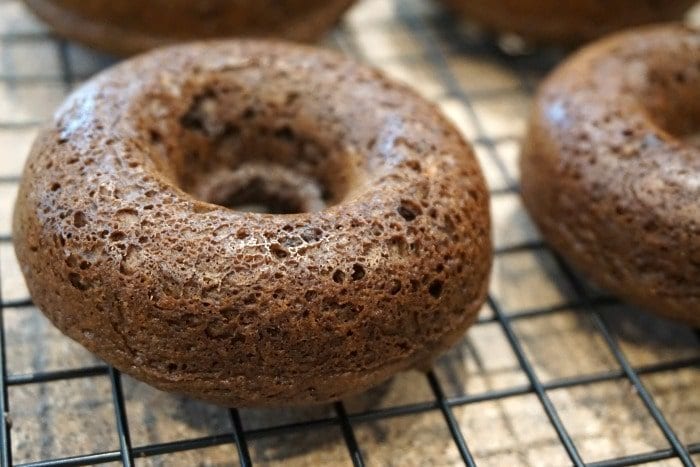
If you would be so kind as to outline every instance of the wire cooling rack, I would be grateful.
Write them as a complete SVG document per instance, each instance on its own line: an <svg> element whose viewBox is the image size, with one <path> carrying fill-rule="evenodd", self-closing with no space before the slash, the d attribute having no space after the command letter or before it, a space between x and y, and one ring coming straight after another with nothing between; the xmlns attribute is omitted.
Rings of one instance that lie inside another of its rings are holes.
<svg viewBox="0 0 700 467"><path fill-rule="evenodd" d="M502 51L518 42L508 39L500 46L426 0L362 0L332 35L329 45L382 68L440 105L475 146L491 188L496 248L491 293L477 323L462 342L427 373L407 372L369 393L325 407L304 409L252 410L223 409L156 391L104 364L54 330L32 305L11 248L10 215L21 167L33 135L68 91L111 60L52 37L16 0L0 0L0 392L0 414L0 457L3 466L137 465L464 465L572 465L618 466L651 463L688 466L700 461L700 336L697 331L655 318L621 304L587 284L541 241L519 202L515 159L533 89L544 73L563 57L564 51L548 50L513 56Z"/></svg>

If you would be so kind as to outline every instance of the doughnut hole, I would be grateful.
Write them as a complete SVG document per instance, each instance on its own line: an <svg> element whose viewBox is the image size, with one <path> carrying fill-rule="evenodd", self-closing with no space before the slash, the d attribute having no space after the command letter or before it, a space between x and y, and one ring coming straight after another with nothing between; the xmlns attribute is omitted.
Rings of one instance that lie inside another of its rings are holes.
<svg viewBox="0 0 700 467"><path fill-rule="evenodd" d="M656 125L675 138L688 144L700 147L700 61L695 62L684 60L671 56L649 65L646 74L646 84L641 94L640 104L646 109L650 119Z"/></svg>
<svg viewBox="0 0 700 467"><path fill-rule="evenodd" d="M284 102L262 102L243 92L232 92L221 84L213 84L194 95L185 112L172 118L165 131L152 128L147 132L156 159L164 159L173 180L178 186L198 200L241 211L277 214L289 214L319 211L341 202L355 186L359 168L358 157L332 143L338 136L314 134L314 122L290 111L286 106L298 98L297 94L289 93ZM164 135L170 135L168 142Z"/></svg>

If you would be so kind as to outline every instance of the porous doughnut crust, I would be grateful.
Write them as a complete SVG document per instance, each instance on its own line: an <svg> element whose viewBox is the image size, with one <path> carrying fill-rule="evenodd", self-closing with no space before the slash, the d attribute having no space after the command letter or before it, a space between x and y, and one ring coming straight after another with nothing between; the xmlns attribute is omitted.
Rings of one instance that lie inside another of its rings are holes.
<svg viewBox="0 0 700 467"><path fill-rule="evenodd" d="M516 33L531 41L540 42L560 42L573 44L589 40L626 27L637 26L650 23L679 20L698 0L441 0L449 7L488 28L504 33Z"/></svg>
<svg viewBox="0 0 700 467"><path fill-rule="evenodd" d="M236 36L257 37L277 37L301 41L310 41L318 39L334 25L354 0L107 0L24 0L25 4L39 17L53 28L58 34L102 50L120 55L127 55L164 45L188 40Z"/></svg>
<svg viewBox="0 0 700 467"><path fill-rule="evenodd" d="M364 390L401 370L425 363L454 343L471 323L484 300L491 258L488 192L471 148L433 105L375 71L330 52L273 42L231 41L188 45L157 51L123 63L95 77L70 96L35 143L25 169L14 216L15 249L35 303L58 328L119 369L157 387L229 406L246 406L324 402ZM279 214L243 212L225 206L260 204Z"/></svg>
<svg viewBox="0 0 700 467"><path fill-rule="evenodd" d="M700 131L700 32L680 25L667 25L635 30L611 37L587 47L567 61L548 78L539 91L521 161L522 191L525 203L547 239L559 252L597 283L631 302L668 317L700 326L700 152L695 135Z"/></svg>

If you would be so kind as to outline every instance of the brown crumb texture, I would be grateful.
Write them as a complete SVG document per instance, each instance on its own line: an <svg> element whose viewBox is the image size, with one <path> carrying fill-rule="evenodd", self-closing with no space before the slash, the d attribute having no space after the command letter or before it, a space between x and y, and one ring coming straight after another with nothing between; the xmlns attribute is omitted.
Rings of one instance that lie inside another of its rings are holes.
<svg viewBox="0 0 700 467"><path fill-rule="evenodd" d="M693 139L700 126L700 31L679 25L666 25L638 29L603 40L584 49L565 63L549 77L540 90L521 160L522 190L525 203L547 238L558 251L600 285L638 305L696 326L700 325L700 166L700 151Z"/></svg>
<svg viewBox="0 0 700 467"><path fill-rule="evenodd" d="M575 44L587 41L624 28L648 24L682 19L684 15L698 1L692 0L543 0L441 0L445 5L486 27L499 33L514 33L520 35L529 41L542 42L562 42L568 44Z"/></svg>
<svg viewBox="0 0 700 467"><path fill-rule="evenodd" d="M92 79L70 96L35 142L24 172L14 216L15 248L34 301L58 328L119 369L158 387L229 406L299 404L335 400L378 384L396 372L433 358L454 343L471 323L485 297L491 257L487 190L472 149L433 106L375 71L333 53L307 47L260 41L226 41L182 46L157 51L120 64ZM253 203L272 213L242 211Z"/></svg>
<svg viewBox="0 0 700 467"><path fill-rule="evenodd" d="M277 37L300 41L312 41L320 38L334 25L355 0L102 0L23 0L29 9L61 35L84 43L89 46L120 55L128 55L155 47L194 39L223 38L233 36L258 37Z"/></svg>

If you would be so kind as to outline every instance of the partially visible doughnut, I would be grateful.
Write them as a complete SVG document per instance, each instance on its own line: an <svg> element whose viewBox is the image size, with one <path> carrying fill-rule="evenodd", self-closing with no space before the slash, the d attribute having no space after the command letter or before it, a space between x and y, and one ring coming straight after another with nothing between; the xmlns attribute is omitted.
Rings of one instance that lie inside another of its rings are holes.
<svg viewBox="0 0 700 467"><path fill-rule="evenodd" d="M127 55L164 45L195 39L222 38L233 36L260 37L277 37L300 41L310 41L318 39L334 25L354 0L114 0L24 0L25 4L39 17L60 35L95 48L120 55Z"/></svg>
<svg viewBox="0 0 700 467"><path fill-rule="evenodd" d="M584 42L626 27L637 26L649 23L679 20L698 0L496 0L441 0L444 4L487 28L502 33L515 33L530 41L574 43Z"/></svg>
<svg viewBox="0 0 700 467"><path fill-rule="evenodd" d="M526 205L548 241L566 258L595 282L633 303L666 316L700 327L700 149L691 136L700 132L700 31L679 25L666 25L632 30L594 43L569 59L548 78L539 91L521 161L522 193Z"/></svg>

